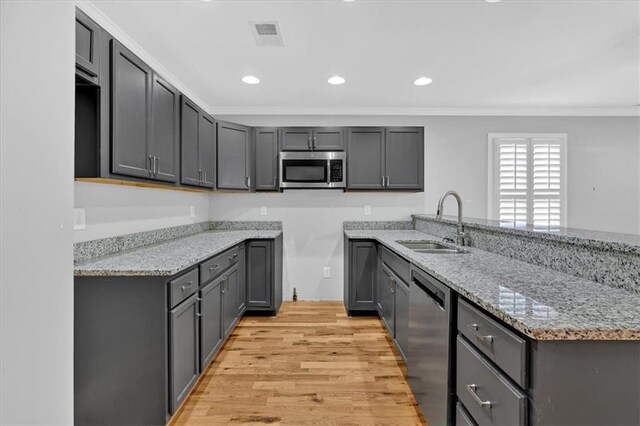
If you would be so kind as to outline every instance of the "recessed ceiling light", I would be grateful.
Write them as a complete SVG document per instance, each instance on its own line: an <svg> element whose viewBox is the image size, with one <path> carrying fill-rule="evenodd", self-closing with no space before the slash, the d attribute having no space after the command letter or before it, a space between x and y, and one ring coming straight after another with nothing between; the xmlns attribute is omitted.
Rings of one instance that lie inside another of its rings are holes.
<svg viewBox="0 0 640 426"><path fill-rule="evenodd" d="M247 76L242 77L242 80L244 83L254 85L260 83L260 81L257 77L249 75Z"/></svg>
<svg viewBox="0 0 640 426"><path fill-rule="evenodd" d="M432 79L431 79L427 77L420 77L415 80L414 80L413 84L417 86L423 86L428 85L432 83Z"/></svg>
<svg viewBox="0 0 640 426"><path fill-rule="evenodd" d="M343 2L353 2L356 0L343 0Z"/></svg>
<svg viewBox="0 0 640 426"><path fill-rule="evenodd" d="M503 1L501 0L485 0L486 2L491 3L497 3Z"/></svg>
<svg viewBox="0 0 640 426"><path fill-rule="evenodd" d="M343 78L339 76L333 76L328 79L328 83L332 85L340 85L344 84L346 80Z"/></svg>

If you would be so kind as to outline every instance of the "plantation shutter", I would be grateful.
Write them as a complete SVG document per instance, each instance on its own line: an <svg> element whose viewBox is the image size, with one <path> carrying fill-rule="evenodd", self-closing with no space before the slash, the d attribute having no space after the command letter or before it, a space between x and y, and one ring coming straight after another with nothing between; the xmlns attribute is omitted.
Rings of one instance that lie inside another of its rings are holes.
<svg viewBox="0 0 640 426"><path fill-rule="evenodd" d="M532 177L533 221L534 229L545 230L550 230L561 226L562 202L562 172L561 168L562 160L562 150L561 141L556 139L539 139L535 138L531 140L533 159L533 173Z"/></svg>
<svg viewBox="0 0 640 426"><path fill-rule="evenodd" d="M563 226L565 189L563 168L566 137L552 135L548 137L544 135L528 136L513 134L492 138L493 156L492 163L493 171L492 187L493 201L493 218L498 219L502 226L522 226L532 223L535 230L552 230Z"/></svg>
<svg viewBox="0 0 640 426"><path fill-rule="evenodd" d="M504 223L513 224L526 224L528 217L529 196L528 177L528 144L526 139L504 139L499 141L497 146L498 154L498 176L499 193L498 204L499 220Z"/></svg>

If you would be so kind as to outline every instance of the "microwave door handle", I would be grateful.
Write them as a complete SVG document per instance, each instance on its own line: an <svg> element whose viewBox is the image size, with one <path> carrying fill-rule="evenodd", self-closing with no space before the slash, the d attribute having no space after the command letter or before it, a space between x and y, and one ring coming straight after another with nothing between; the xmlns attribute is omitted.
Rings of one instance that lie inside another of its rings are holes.
<svg viewBox="0 0 640 426"><path fill-rule="evenodd" d="M327 183L330 187L331 181L331 161L329 158L327 161Z"/></svg>

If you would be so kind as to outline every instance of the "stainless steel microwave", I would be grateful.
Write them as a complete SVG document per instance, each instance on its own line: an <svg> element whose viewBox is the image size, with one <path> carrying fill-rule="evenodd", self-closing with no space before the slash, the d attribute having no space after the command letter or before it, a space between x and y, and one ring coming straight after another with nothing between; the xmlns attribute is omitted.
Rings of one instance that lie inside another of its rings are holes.
<svg viewBox="0 0 640 426"><path fill-rule="evenodd" d="M280 188L286 189L289 188L301 189L305 188L316 189L346 188L346 154L343 152L281 152L279 158L279 174Z"/></svg>

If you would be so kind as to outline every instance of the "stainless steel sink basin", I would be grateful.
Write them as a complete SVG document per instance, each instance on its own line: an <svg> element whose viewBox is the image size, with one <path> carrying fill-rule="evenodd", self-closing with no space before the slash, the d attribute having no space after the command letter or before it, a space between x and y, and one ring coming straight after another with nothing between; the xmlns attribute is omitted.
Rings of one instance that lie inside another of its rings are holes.
<svg viewBox="0 0 640 426"><path fill-rule="evenodd" d="M423 253L433 253L452 254L465 253L464 250L456 247L447 245L432 241L396 241L401 245L407 248L416 252Z"/></svg>

